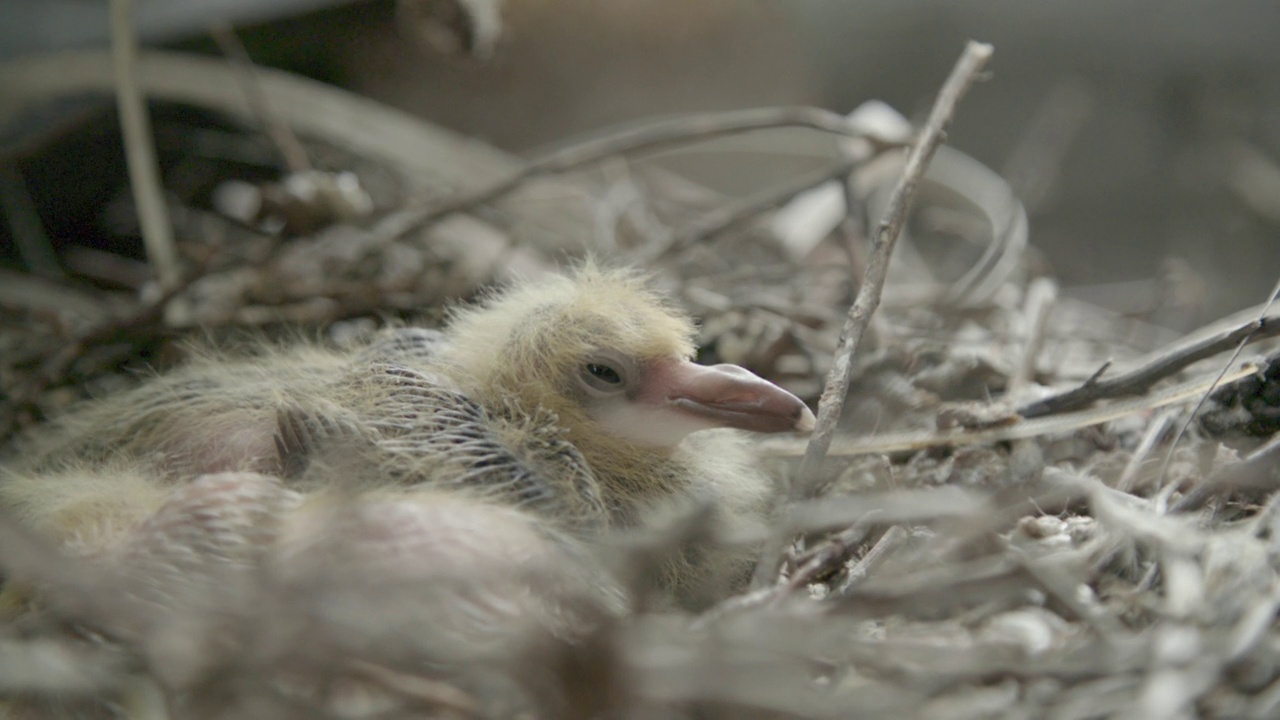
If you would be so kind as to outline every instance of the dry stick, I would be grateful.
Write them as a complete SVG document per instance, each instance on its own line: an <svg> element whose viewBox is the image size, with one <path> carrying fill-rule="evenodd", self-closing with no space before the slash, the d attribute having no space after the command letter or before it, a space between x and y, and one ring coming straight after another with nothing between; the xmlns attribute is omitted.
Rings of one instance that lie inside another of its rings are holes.
<svg viewBox="0 0 1280 720"><path fill-rule="evenodd" d="M433 680L424 675L404 672L365 660L354 660L348 665L351 671L385 689L402 696L409 701L433 708L445 717L478 717L482 715L479 701L463 690L444 681Z"/></svg>
<svg viewBox="0 0 1280 720"><path fill-rule="evenodd" d="M894 525L887 529L877 542L849 571L845 580L837 592L842 595L848 595L855 586L860 582L896 548L909 536L909 532L903 525Z"/></svg>
<svg viewBox="0 0 1280 720"><path fill-rule="evenodd" d="M1241 338L1233 353L1224 365L1216 380L1202 395L1179 429L1165 455L1158 478L1163 483L1177 446L1204 404L1215 389L1221 384L1222 380L1245 346L1258 331ZM1256 322L1260 328L1265 327L1268 314L1271 308L1280 296L1280 280L1278 280L1261 312ZM1163 509L1176 484L1171 484L1162 488L1157 500L1157 509ZM1200 494L1192 492L1182 498L1175 506L1175 511L1191 503L1190 496Z"/></svg>
<svg viewBox="0 0 1280 720"><path fill-rule="evenodd" d="M1280 316L1270 316L1265 308L1261 316L1209 337L1180 346L1176 344L1147 364L1106 380L1099 379L1109 362L1092 377L1080 386L1028 404L1017 410L1026 419L1082 408L1098 399L1142 393L1155 383L1200 360L1249 342L1280 335Z"/></svg>
<svg viewBox="0 0 1280 720"><path fill-rule="evenodd" d="M21 390L12 396L17 403L32 409L42 393L58 379L66 376L76 361L90 349L136 332L159 331L163 328L164 313L169 304L175 297L189 289L196 281L204 277L204 272L198 272L170 288L153 301L141 306L126 316L102 322L74 335L56 353L44 359L38 370Z"/></svg>
<svg viewBox="0 0 1280 720"><path fill-rule="evenodd" d="M893 192L884 216L875 231L871 255L863 281L842 329L840 343L820 399L816 426L789 495L792 502L810 498L818 484L819 472L830 447L852 376L852 358L880 300L892 252L906 220L915 192L934 153L943 140L945 127L953 116L956 105L976 80L994 51L990 45L970 41L941 89L924 127L912 146L901 177ZM758 589L771 584L775 577L788 541L787 522L770 540L761 556L752 580L752 587Z"/></svg>
<svg viewBox="0 0 1280 720"><path fill-rule="evenodd" d="M854 525L824 539L823 542L807 553L807 557L797 559L795 563L799 566L786 583L773 589L778 590L777 599L781 599L787 593L816 581L842 567L869 532L865 522L860 521Z"/></svg>
<svg viewBox="0 0 1280 720"><path fill-rule="evenodd" d="M838 570L844 564L869 532L868 524L864 518L852 526L826 538L808 553L807 557L797 560L798 568L785 583L732 597L707 611L696 621L701 625L709 625L728 614L755 607L767 606L777 608L794 591ZM860 560L852 573L861 569L860 578L892 547L896 545L904 531L901 526L896 525L889 528L872 549ZM843 586L848 587L851 581L847 579Z"/></svg>
<svg viewBox="0 0 1280 720"><path fill-rule="evenodd" d="M163 195L148 114L136 79L137 42L133 25L132 0L111 0L112 57L117 101L130 181L136 204L144 244L162 288L168 289L178 285L180 275L170 222Z"/></svg>
<svg viewBox="0 0 1280 720"><path fill-rule="evenodd" d="M1026 334L1026 340L1019 359L1015 364L1014 371L1007 384L1006 393L1022 388L1035 378L1037 362L1045 341L1047 321L1057 297L1058 285L1048 278L1038 278L1031 283L1026 292L1024 319Z"/></svg>
<svg viewBox="0 0 1280 720"><path fill-rule="evenodd" d="M1265 489L1273 486L1274 479L1280 469L1280 436L1276 436L1272 440L1245 456L1238 462L1215 473L1189 491L1172 506L1171 512L1182 512L1200 508L1210 498L1220 493L1238 490ZM1273 502L1279 496L1273 496Z"/></svg>
<svg viewBox="0 0 1280 720"><path fill-rule="evenodd" d="M256 74L255 66L243 45L230 26L219 22L210 32L222 52L235 66L247 102L261 123L265 132L276 146L290 171L294 173L304 172L312 169L306 150L293 132L273 109Z"/></svg>
<svg viewBox="0 0 1280 720"><path fill-rule="evenodd" d="M506 179L484 188L464 194L427 210L419 221L421 226L451 214L469 210L502 197L533 177L564 172L611 156L650 152L673 146L734 134L764 129L784 127L801 127L846 136L859 134L844 115L816 108L795 107L791 108L767 108L693 115L625 130L601 138L572 145L531 161Z"/></svg>
<svg viewBox="0 0 1280 720"><path fill-rule="evenodd" d="M50 280L61 280L66 278L52 244L45 230L19 165L6 163L0 166L0 208L8 222L11 237L19 258L33 275Z"/></svg>
<svg viewBox="0 0 1280 720"><path fill-rule="evenodd" d="M1168 428L1177 413L1176 409L1165 409L1157 415L1150 423L1140 441L1115 484L1115 489L1125 492L1129 492L1133 485L1134 480L1143 463Z"/></svg>
<svg viewBox="0 0 1280 720"><path fill-rule="evenodd" d="M864 251L865 240L870 236L869 218L866 205L858 194L855 185L855 175L851 173L842 179L840 186L845 206L845 212L838 228L850 263L850 269L856 275L864 275L866 271L866 257Z"/></svg>
<svg viewBox="0 0 1280 720"><path fill-rule="evenodd" d="M766 211L785 204L799 195L838 178L844 178L856 169L861 162L850 160L805 174L779 187L766 189L735 202L730 203L706 215L675 237L667 251L679 251L700 241L716 235Z"/></svg>
<svg viewBox="0 0 1280 720"><path fill-rule="evenodd" d="M1038 585L1092 628L1100 639L1105 643L1112 644L1128 635L1124 627L1112 616L1103 612L1096 611L1089 605L1081 600L1077 589L1076 582L1051 564L1038 562L1022 550L1016 549L1005 540L1004 545L1007 554L1011 554L1018 563Z"/></svg>
<svg viewBox="0 0 1280 720"><path fill-rule="evenodd" d="M983 429L948 431L917 431L895 432L859 437L842 438L831 446L830 453L843 456L913 452L935 447L954 447L1012 441L1072 431L1100 424L1136 413L1162 408L1198 397L1216 380L1201 376L1145 396L1118 401L1098 407ZM789 439L762 440L759 446L761 454L768 457L803 457L804 450L797 441ZM1258 367L1250 362L1224 376L1222 382L1235 382L1258 372Z"/></svg>

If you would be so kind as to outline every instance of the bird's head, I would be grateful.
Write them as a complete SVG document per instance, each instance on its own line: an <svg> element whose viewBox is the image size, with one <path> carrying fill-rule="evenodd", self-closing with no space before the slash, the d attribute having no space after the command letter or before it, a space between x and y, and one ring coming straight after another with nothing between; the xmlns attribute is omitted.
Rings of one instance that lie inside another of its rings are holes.
<svg viewBox="0 0 1280 720"><path fill-rule="evenodd" d="M802 401L783 389L736 365L702 366L693 362L695 327L691 319L649 286L644 277L630 271L601 269L590 262L569 275L523 284L494 294L475 306L455 311L450 327L448 359L473 394L489 403L515 402L529 410L539 406L556 413L574 440L588 440L587 435L600 433L641 447L672 448L691 432L721 426L765 433L812 429L814 417Z"/></svg>

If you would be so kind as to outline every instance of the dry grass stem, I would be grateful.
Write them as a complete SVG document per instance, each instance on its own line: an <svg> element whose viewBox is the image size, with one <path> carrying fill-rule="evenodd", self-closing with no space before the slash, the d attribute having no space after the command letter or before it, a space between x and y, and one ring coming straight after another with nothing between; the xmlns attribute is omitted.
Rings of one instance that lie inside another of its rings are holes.
<svg viewBox="0 0 1280 720"><path fill-rule="evenodd" d="M247 100L254 110L265 132L277 147L290 171L296 173L312 170L312 166L305 149L287 123L282 120L264 91L251 58L231 27L225 24L216 24L212 30L212 35L221 51L233 64L240 74L242 88Z"/></svg>
<svg viewBox="0 0 1280 720"><path fill-rule="evenodd" d="M960 100L977 79L993 51L990 45L970 42L940 91L928 119L913 143L901 178L895 188L888 207L873 236L872 252L864 277L840 335L841 340L819 402L816 426L800 467L791 485L789 496L792 501L809 498L817 485L817 475L832 441L852 376L852 358L879 302L893 249L905 223L915 191L934 152L944 139L944 130ZM783 532L767 546L753 576L752 586L758 589L772 584L787 541Z"/></svg>
<svg viewBox="0 0 1280 720"><path fill-rule="evenodd" d="M1100 399L1116 397L1144 392L1153 385L1194 363L1232 349L1241 348L1248 343L1280 335L1280 314L1270 314L1268 305L1262 309L1261 315L1207 337L1196 337L1173 344L1141 366L1105 380L1100 378L1107 368L1103 367L1081 386L1026 404L1018 409L1018 413L1025 418L1034 418L1080 408Z"/></svg>
<svg viewBox="0 0 1280 720"><path fill-rule="evenodd" d="M594 140L575 144L530 161L509 177L488 187L467 193L428 209L421 222L428 223L453 213L464 212L494 201L527 183L531 178L564 172L614 156L632 156L729 135L774 128L799 127L839 135L854 136L858 131L844 116L817 108L764 108L758 109L696 115L645 125Z"/></svg>
<svg viewBox="0 0 1280 720"><path fill-rule="evenodd" d="M112 32L112 67L115 75L117 101L130 179L144 243L162 289L169 290L178 285L181 275L159 171L145 99L136 78L136 61L138 53L132 0L111 0L110 9Z"/></svg>

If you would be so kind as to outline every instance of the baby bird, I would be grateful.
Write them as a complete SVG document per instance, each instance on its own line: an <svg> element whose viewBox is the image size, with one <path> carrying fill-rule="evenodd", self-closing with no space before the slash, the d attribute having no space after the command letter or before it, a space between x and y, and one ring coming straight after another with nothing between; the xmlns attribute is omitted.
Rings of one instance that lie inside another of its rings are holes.
<svg viewBox="0 0 1280 720"><path fill-rule="evenodd" d="M632 272L584 265L572 273L495 292L475 305L455 310L445 333L413 328L391 330L354 353L308 347L266 350L247 359L209 355L123 394L89 403L28 441L0 472L0 505L76 553L93 558L128 588L125 595L166 612L137 614L108 633L139 645L156 644L171 624L190 637L190 623L166 620L173 610L223 602L262 615L273 597L317 598L301 616L330 618L323 633L272 620L272 633L246 635L285 643L267 654L310 660L316 642L339 654L368 652L371 634L436 668L506 657L528 622L566 643L620 604L591 559L590 543L608 529L635 527L681 505L709 507L714 537L763 520L772 487L740 432L808 431L815 418L801 400L738 366L694 364L694 322ZM711 544L680 549L662 569L662 585L684 606L705 606L748 577L752 550ZM163 660L167 687L191 688L199 669ZM373 608L404 623L372 626L363 614L334 619L335 608ZM410 637L387 627L433 627L431 643L406 649ZM297 627L287 643L278 627ZM227 644L212 630L210 648ZM288 592L267 592L263 578ZM300 614L291 604L278 617Z"/></svg>
<svg viewBox="0 0 1280 720"><path fill-rule="evenodd" d="M719 429L774 433L812 430L815 416L797 397L735 365L701 366L693 362L695 328L690 318L647 287L640 277L621 271L606 272L588 265L574 276L518 287L456 313L450 326L451 342L441 354L441 362L465 393L487 408L509 407L517 417L550 411L566 440L582 455L596 480L612 525L624 527L637 525L646 513L684 500L709 504L720 528L731 533L736 522L761 518L772 486L740 434ZM686 604L701 605L750 569L749 552L708 552L701 550L667 568L666 582Z"/></svg>
<svg viewBox="0 0 1280 720"><path fill-rule="evenodd" d="M352 493L391 488L440 490L528 511L552 532L587 540L608 527L634 527L655 513L691 501L707 504L722 531L763 517L771 487L739 432L809 431L815 418L801 400L736 365L700 366L693 362L695 324L635 273L584 265L572 273L495 292L476 305L456 310L444 334L418 329L393 330L354 355L308 347L267 351L253 358L206 357L127 393L90 404L55 423L54 429L28 444L0 481L0 500L31 525L79 548L114 547L161 508L174 488L208 474L231 473L278 478L292 491L314 494L335 486ZM749 570L744 552L703 550L687 552L664 569L666 587L685 605L702 605Z"/></svg>

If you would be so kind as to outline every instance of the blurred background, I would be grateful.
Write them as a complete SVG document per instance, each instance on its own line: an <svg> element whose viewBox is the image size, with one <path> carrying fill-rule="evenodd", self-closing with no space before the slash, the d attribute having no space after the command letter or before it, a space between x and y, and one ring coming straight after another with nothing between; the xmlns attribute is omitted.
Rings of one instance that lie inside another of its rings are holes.
<svg viewBox="0 0 1280 720"><path fill-rule="evenodd" d="M217 53L207 29L219 20L233 22L254 61L339 85L519 155L542 150L603 128L674 113L774 105L818 105L846 113L867 99L880 99L918 120L967 38L995 44L991 81L979 86L962 105L948 142L1004 174L1023 197L1031 216L1031 241L1069 292L1126 313L1172 302L1183 316L1169 321L1186 328L1263 299L1280 269L1280 42L1280 4L1265 0L1026 3L1015 0L915 0L699 0L400 0L137 0L138 26L147 45ZM662 159L665 165L725 193L744 194L819 164L830 156L829 139L779 132L773 143L722 141L710 156L688 151ZM7 57L108 45L107 3L96 0L0 0L0 54ZM85 231L65 218L44 217L53 234ZM8 127L2 137L11 161L20 132Z"/></svg>

